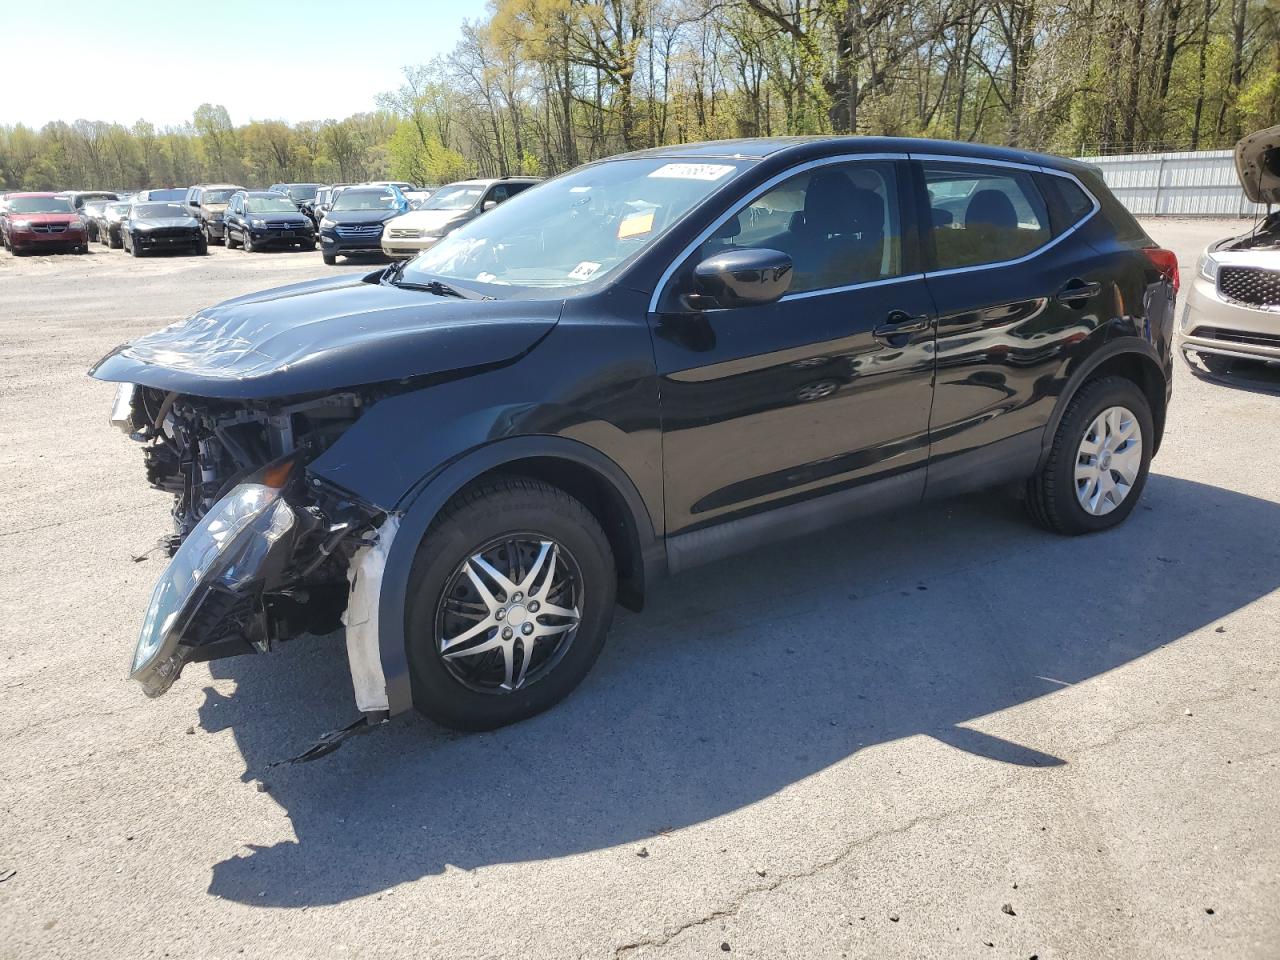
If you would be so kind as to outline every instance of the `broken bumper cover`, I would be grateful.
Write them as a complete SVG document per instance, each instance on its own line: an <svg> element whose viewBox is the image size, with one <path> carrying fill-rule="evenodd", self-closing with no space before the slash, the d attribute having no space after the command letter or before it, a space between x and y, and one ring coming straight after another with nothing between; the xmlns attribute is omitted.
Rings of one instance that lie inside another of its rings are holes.
<svg viewBox="0 0 1280 960"><path fill-rule="evenodd" d="M268 570L278 569L291 552L298 526L296 514L276 488L256 483L242 483L215 504L182 543L157 584L139 636L130 674L151 698L167 692L187 662L200 658L207 639L194 635L193 627L203 604L217 593L243 596L261 583Z"/></svg>

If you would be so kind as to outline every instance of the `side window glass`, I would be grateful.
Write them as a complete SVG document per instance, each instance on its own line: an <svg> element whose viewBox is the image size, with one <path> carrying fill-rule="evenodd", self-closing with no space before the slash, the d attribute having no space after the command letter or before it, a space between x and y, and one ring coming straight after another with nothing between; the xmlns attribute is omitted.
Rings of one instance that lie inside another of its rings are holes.
<svg viewBox="0 0 1280 960"><path fill-rule="evenodd" d="M1094 210L1094 202L1072 179L1052 174L1041 174L1037 180L1048 204L1051 224L1055 237L1078 223Z"/></svg>
<svg viewBox="0 0 1280 960"><path fill-rule="evenodd" d="M923 165L930 207L931 229L938 270L1000 262L1022 257L1048 242L1051 237L1049 218L1044 201L1030 172L1003 167L927 161Z"/></svg>
<svg viewBox="0 0 1280 960"><path fill-rule="evenodd" d="M502 203L509 198L508 189L506 185L498 185L493 187L487 199L498 203Z"/></svg>
<svg viewBox="0 0 1280 960"><path fill-rule="evenodd" d="M787 253L793 260L795 275L790 292L803 292L867 282L898 276L902 270L902 245L894 164L886 161L854 161L815 168L788 179L756 199L729 220L700 249L697 260L731 249L768 248Z"/></svg>

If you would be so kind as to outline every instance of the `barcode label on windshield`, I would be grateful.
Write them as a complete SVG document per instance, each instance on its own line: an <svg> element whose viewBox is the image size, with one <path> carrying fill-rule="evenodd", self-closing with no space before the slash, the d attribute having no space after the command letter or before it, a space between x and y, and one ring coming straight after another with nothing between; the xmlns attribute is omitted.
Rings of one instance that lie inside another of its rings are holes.
<svg viewBox="0 0 1280 960"><path fill-rule="evenodd" d="M668 163L647 175L651 178L666 178L715 181L734 171L734 167L729 165L694 163Z"/></svg>

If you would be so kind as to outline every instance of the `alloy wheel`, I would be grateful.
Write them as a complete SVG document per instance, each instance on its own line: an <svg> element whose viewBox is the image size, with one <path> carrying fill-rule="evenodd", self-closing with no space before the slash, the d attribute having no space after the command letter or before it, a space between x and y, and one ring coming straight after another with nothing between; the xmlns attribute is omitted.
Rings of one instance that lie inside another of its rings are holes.
<svg viewBox="0 0 1280 960"><path fill-rule="evenodd" d="M508 694L534 684L554 670L574 640L583 610L583 579L575 558L560 543L531 534L518 534L492 541L465 559L449 577L437 608L435 620L435 648L450 675L468 689L488 694Z"/></svg>
<svg viewBox="0 0 1280 960"><path fill-rule="evenodd" d="M1122 406L1111 406L1099 413L1086 430L1078 449L1074 476L1078 501L1086 512L1094 516L1104 516L1118 507L1129 494L1138 478L1142 464L1142 436L1140 424L1133 412Z"/></svg>

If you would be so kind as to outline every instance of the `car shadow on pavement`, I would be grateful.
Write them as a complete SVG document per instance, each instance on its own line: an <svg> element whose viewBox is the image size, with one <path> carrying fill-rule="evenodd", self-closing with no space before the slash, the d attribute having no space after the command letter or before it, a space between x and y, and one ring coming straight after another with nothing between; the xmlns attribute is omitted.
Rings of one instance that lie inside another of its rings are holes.
<svg viewBox="0 0 1280 960"><path fill-rule="evenodd" d="M244 657L213 663L214 675L237 681L230 697L209 692L200 717L206 730L231 729L246 762L245 780L260 779L290 818L297 840L250 848L213 866L210 894L258 906L299 907L342 902L445 870L560 857L637 841L736 811L874 745L923 734L990 762L1044 768L1070 762L1071 717L1053 725L1059 756L962 726L1123 666L1224 617L1280 586L1280 507L1271 502L1172 477L1152 475L1142 505L1123 527L1104 534L1068 540L1026 525L1017 504L998 496L973 497L848 526L688 573L653 590L644 615L620 615L599 664L574 696L538 718L488 734L457 734L415 717L398 719L315 763L272 765L355 716L340 635L300 641L269 657Z"/></svg>

